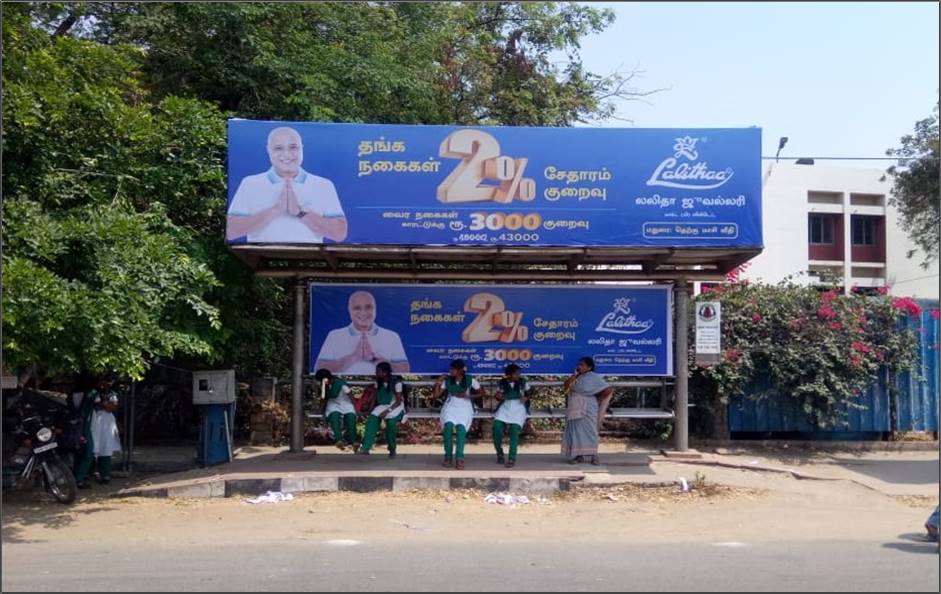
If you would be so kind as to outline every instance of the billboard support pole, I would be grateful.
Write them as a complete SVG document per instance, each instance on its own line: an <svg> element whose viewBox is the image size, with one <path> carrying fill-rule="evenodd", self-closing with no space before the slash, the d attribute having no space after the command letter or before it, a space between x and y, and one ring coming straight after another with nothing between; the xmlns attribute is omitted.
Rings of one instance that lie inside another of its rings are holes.
<svg viewBox="0 0 941 594"><path fill-rule="evenodd" d="M304 447L303 390L304 344L305 314L305 301L306 283L300 278L295 288L295 309L293 334L294 334L292 375L291 438L290 451L294 453L302 452Z"/></svg>
<svg viewBox="0 0 941 594"><path fill-rule="evenodd" d="M689 285L685 278L678 278L674 286L675 296L674 314L675 348L674 364L676 369L675 401L674 406L676 418L675 423L674 447L677 452L684 452L688 450L689 409L688 404L688 360L689 330L688 319L689 297Z"/></svg>

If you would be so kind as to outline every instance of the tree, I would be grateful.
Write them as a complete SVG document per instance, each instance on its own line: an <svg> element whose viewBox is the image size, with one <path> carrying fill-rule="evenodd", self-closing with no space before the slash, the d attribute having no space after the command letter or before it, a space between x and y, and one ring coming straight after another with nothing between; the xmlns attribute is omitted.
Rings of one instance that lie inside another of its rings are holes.
<svg viewBox="0 0 941 594"><path fill-rule="evenodd" d="M139 378L155 356L189 355L212 358L214 333L219 331L219 310L205 299L218 282L199 255L194 230L206 225L206 218L220 218L221 201L212 202L212 186L223 187L220 167L224 135L220 114L209 104L169 97L155 106L146 102L147 94L135 78L140 52L136 48L106 46L61 35L38 35L21 6L3 5L4 20L3 205L3 351L9 365L37 364L49 372L113 371ZM202 142L217 145L217 163L200 153L198 158L177 146L177 140L197 152ZM182 203L200 203L185 221L169 213ZM209 120L218 128L217 133L200 126Z"/></svg>
<svg viewBox="0 0 941 594"><path fill-rule="evenodd" d="M941 196L939 189L939 173L941 166L939 159L939 149L938 104L936 103L932 116L916 122L914 133L901 137L901 147L887 150L887 155L898 158L898 163L889 169L889 173L896 175L890 203L899 209L902 225L912 240L925 255L921 265L925 268L939 257L939 231L941 227L939 207ZM912 258L917 252L910 250L907 257Z"/></svg>
<svg viewBox="0 0 941 594"><path fill-rule="evenodd" d="M64 30L105 43L125 43L147 49L143 70L146 84L158 98L168 95L199 97L241 117L389 123L530 125L566 126L578 122L614 117L614 99L638 100L657 91L642 91L632 87L637 72L601 75L585 71L577 51L584 36L603 31L614 19L614 12L571 3L541 2L419 3L377 2L325 3L306 4L64 3L36 10L35 19L51 34ZM550 61L553 51L566 55L560 67Z"/></svg>
<svg viewBox="0 0 941 594"><path fill-rule="evenodd" d="M614 13L572 3L535 2L441 3L354 2L346 3L176 3L58 2L3 5L4 165L4 264L11 274L4 292L4 346L13 362L47 362L51 370L105 369L139 374L155 356L190 356L250 373L285 373L291 333L288 282L258 278L229 252L224 244L226 117L389 123L543 125L559 126L614 116L613 98L639 99L647 94L630 88L630 75L599 75L585 71L577 52L580 40L609 26ZM99 338L102 344L123 339L120 354L82 347ZM152 295L149 311L136 301L115 295L142 292ZM107 329L90 308L101 308L115 327ZM559 67L548 58L557 52L566 56Z"/></svg>

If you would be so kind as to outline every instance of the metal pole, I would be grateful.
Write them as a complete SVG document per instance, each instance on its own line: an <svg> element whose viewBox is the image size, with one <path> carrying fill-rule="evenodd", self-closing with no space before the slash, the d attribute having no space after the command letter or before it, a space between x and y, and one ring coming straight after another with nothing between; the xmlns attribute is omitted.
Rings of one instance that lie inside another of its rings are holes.
<svg viewBox="0 0 941 594"><path fill-rule="evenodd" d="M299 281L295 289L294 345L293 350L292 385L292 409L291 442L290 452L303 452L304 441L302 400L303 396L303 386L305 307L305 293L307 288L305 282Z"/></svg>
<svg viewBox="0 0 941 594"><path fill-rule="evenodd" d="M229 413L229 407L225 407L227 408L223 411L224 415L224 427L227 449L227 459L230 464L233 460L233 456L230 428Z"/></svg>
<svg viewBox="0 0 941 594"><path fill-rule="evenodd" d="M675 429L675 451L684 452L688 450L688 345L689 341L688 327L689 288L685 279L678 279L674 287L675 295L674 317L675 347L676 384L675 411L676 416Z"/></svg>

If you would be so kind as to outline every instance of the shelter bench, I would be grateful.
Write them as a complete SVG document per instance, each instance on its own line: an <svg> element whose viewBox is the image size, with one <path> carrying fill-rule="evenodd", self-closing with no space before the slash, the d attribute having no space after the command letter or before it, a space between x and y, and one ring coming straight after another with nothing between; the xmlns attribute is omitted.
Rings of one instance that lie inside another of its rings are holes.
<svg viewBox="0 0 941 594"><path fill-rule="evenodd" d="M671 406L670 392L675 383L675 378L671 377L618 381L612 381L608 384L616 390L605 416L606 419L646 419L671 420L675 418L675 412ZM414 388L421 387L433 387L436 380L402 380L409 388L407 412L408 419L437 419L440 413L440 407L428 406L429 398L418 393ZM538 406L538 392L540 387L561 387L562 381L535 380L528 382L532 389L530 419L565 419L566 409L561 407ZM493 419L496 404L492 398L482 397L490 402L490 406L478 405L474 419ZM624 392L632 389L636 390L636 407L620 407L612 405L617 401L624 400ZM485 394L490 396L496 392L498 379L478 379ZM659 389L659 400L655 406L647 406L647 389ZM372 384L372 380L350 380L346 383L352 387L364 387ZM324 416L319 408L315 411L308 412L307 417L311 419L320 419Z"/></svg>

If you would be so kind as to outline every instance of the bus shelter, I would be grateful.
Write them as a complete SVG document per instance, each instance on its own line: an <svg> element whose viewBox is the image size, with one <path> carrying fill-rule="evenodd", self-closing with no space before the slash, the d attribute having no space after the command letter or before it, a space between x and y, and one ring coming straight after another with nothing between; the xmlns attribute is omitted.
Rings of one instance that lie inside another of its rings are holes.
<svg viewBox="0 0 941 594"><path fill-rule="evenodd" d="M440 372L449 353L428 344L428 336L443 335L473 357L498 347L529 356L527 374L566 375L571 371L571 354L594 355L604 363L597 372L614 376L646 376L641 365L655 365L655 375L675 383L675 449L688 449L688 309L692 281L717 281L761 251L760 129L565 129L297 123L232 120L229 125L229 192L226 234L230 249L259 275L296 278L295 296L291 449L303 448L303 379L326 349L322 322L342 328L343 305L318 311L319 299L329 301L332 293L312 287L340 287L339 300L361 287L401 287L385 296L378 308L402 311L390 322L402 345L408 373L420 375ZM470 327L485 311L459 292L461 285L492 296L524 289L533 311L509 308L485 319L506 319L488 334ZM542 333L546 341L536 344L530 323L539 323L540 307L555 308L555 318L571 318L570 332ZM620 290L625 296L603 295L615 310L591 318L593 297ZM647 294L658 296L651 313L643 309ZM660 290L628 295L644 284ZM557 291L561 286L580 290L576 293ZM656 343L658 352L643 346Z"/></svg>

